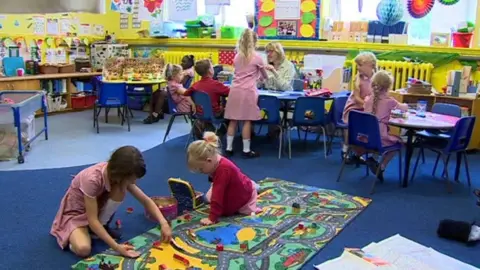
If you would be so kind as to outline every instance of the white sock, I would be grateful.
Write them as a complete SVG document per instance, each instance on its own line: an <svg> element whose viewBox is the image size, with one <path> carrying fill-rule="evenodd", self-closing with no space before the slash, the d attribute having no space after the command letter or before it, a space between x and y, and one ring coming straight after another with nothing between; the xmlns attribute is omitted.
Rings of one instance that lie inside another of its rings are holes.
<svg viewBox="0 0 480 270"><path fill-rule="evenodd" d="M469 236L468 241L476 241L480 240L480 227L476 225L472 225L471 231Z"/></svg>
<svg viewBox="0 0 480 270"><path fill-rule="evenodd" d="M234 136L227 135L227 143L226 150L228 151L232 151L233 149L233 144Z"/></svg>
<svg viewBox="0 0 480 270"><path fill-rule="evenodd" d="M107 223L115 212L116 212L119 206L122 202L118 202L111 199L108 199L108 200L105 205L100 212L99 219L102 225L106 225Z"/></svg>
<svg viewBox="0 0 480 270"><path fill-rule="evenodd" d="M250 139L243 139L243 152L245 153L249 153L251 151L250 148Z"/></svg>
<svg viewBox="0 0 480 270"><path fill-rule="evenodd" d="M347 152L348 149L348 145L344 144L342 146L342 152Z"/></svg>

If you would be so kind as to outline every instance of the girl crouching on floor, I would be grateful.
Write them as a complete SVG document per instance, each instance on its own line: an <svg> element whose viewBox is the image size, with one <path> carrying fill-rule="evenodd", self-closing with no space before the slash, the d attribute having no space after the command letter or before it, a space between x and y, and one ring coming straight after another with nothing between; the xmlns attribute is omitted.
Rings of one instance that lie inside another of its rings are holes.
<svg viewBox="0 0 480 270"><path fill-rule="evenodd" d="M209 175L212 182L212 186L206 194L206 198L210 205L210 210L209 217L201 220L202 225L209 225L217 222L221 216L230 216L239 213L245 215L249 215L253 212L260 211L257 207L257 185L247 176L232 162L220 154L219 145L219 138L212 132L205 132L203 140L198 140L191 143L187 150L187 161L189 169L193 171Z"/></svg>

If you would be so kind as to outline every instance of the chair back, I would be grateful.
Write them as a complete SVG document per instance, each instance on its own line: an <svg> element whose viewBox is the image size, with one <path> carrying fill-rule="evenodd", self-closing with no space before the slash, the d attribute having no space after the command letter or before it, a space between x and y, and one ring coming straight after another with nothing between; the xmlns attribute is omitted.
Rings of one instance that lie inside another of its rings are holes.
<svg viewBox="0 0 480 270"><path fill-rule="evenodd" d="M185 82L183 85L184 88L186 89L190 88L191 85L193 80L193 77L189 77Z"/></svg>
<svg viewBox="0 0 480 270"><path fill-rule="evenodd" d="M102 81L102 76L95 76L91 78L92 82L93 90L94 93L98 93L101 87Z"/></svg>
<svg viewBox="0 0 480 270"><path fill-rule="evenodd" d="M352 111L349 113L348 130L348 142L349 146L355 146L360 147L368 151L372 151L381 153L383 148L382 146L380 134L379 122L376 116L372 114L358 111Z"/></svg>
<svg viewBox="0 0 480 270"><path fill-rule="evenodd" d="M468 117L464 117L459 119L456 124L451 134L450 139L448 144L444 150L445 153L449 153L461 151L466 150L470 142L474 126L476 119L473 115Z"/></svg>
<svg viewBox="0 0 480 270"><path fill-rule="evenodd" d="M221 65L215 65L213 68L214 72L213 77L214 80L218 80L218 74L224 70L223 66Z"/></svg>
<svg viewBox="0 0 480 270"><path fill-rule="evenodd" d="M296 101L293 114L292 121L293 126L315 126L322 125L326 124L325 99L320 97L298 97Z"/></svg>
<svg viewBox="0 0 480 270"><path fill-rule="evenodd" d="M292 81L292 85L293 91L303 91L304 89L304 81L299 79L295 79Z"/></svg>
<svg viewBox="0 0 480 270"><path fill-rule="evenodd" d="M333 110L332 119L335 125L340 124L344 124L342 119L344 108L348 99L348 96L338 96L340 97L335 97L333 103Z"/></svg>
<svg viewBox="0 0 480 270"><path fill-rule="evenodd" d="M176 103L175 102L172 97L171 92L170 93L168 86L167 89L167 101L169 110L169 114L172 115L176 113L177 113ZM156 90L159 91L161 90Z"/></svg>
<svg viewBox="0 0 480 270"><path fill-rule="evenodd" d="M262 119L254 123L265 124L270 124L279 125L281 122L280 112L281 106L280 100L276 97L274 96L264 95L260 95L258 99L258 105L260 109L263 113L262 114Z"/></svg>
<svg viewBox="0 0 480 270"><path fill-rule="evenodd" d="M127 104L127 87L126 83L114 83L102 82L99 93L97 98L99 106L119 106Z"/></svg>
<svg viewBox="0 0 480 270"><path fill-rule="evenodd" d="M210 96L206 93L202 91L193 91L191 96L196 106L196 112L193 116L194 118L205 121L214 121L215 118L211 102Z"/></svg>
<svg viewBox="0 0 480 270"><path fill-rule="evenodd" d="M432 112L438 114L447 115L460 118L462 115L461 109L460 106L454 104L442 103L435 103L432 108Z"/></svg>

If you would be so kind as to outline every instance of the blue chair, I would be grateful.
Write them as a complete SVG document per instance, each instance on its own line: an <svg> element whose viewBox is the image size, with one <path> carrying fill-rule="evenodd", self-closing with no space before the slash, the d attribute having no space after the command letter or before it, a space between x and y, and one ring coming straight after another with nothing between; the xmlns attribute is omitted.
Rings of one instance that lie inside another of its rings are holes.
<svg viewBox="0 0 480 270"><path fill-rule="evenodd" d="M225 125L225 121L224 117L220 118L215 117L212 106L210 96L206 93L202 91L193 91L191 96L196 106L196 113L192 116L193 120L191 131L188 138L186 146L187 147L190 141L194 134L195 125L197 121L202 121L205 123L211 123L215 129L214 132L217 133L221 126Z"/></svg>
<svg viewBox="0 0 480 270"><path fill-rule="evenodd" d="M102 82L100 88L93 110L94 118L93 126L97 128L97 133L99 133L99 127L98 118L102 108L105 108L105 119L108 124L108 113L110 108L117 108L120 114L122 127L126 120L128 127L128 131L130 131L130 121L128 113L127 94L126 87L126 83L108 83Z"/></svg>
<svg viewBox="0 0 480 270"><path fill-rule="evenodd" d="M188 79L184 82L183 87L186 89L190 88L191 85L193 81L193 77L188 77Z"/></svg>
<svg viewBox="0 0 480 270"><path fill-rule="evenodd" d="M394 151L399 151L399 181L402 182L402 145L399 143L386 147L382 146L378 119L375 115L358 111L352 111L349 113L348 130L348 146L347 155L355 149L364 149L368 158L368 154L377 154L381 156L380 163L383 161L383 156L388 153ZM346 160L344 158L337 181L338 182L340 181L345 165ZM375 189L376 179L373 182L371 189L371 195ZM378 177L380 170L380 165L376 173L376 178ZM367 175L369 175L369 170L367 166Z"/></svg>
<svg viewBox="0 0 480 270"><path fill-rule="evenodd" d="M261 120L255 121L255 124L266 125L270 126L271 125L278 127L280 129L279 142L279 147L278 158L281 158L283 139L284 141L282 122L280 115L281 103L278 98L274 96L264 95L260 95L258 99L258 105L260 109L264 112L264 116Z"/></svg>
<svg viewBox="0 0 480 270"><path fill-rule="evenodd" d="M165 142L167 137L168 136L174 121L177 116L183 116L186 122L188 123L188 119L192 118L191 117L191 113L179 112L177 111L176 104L173 99L170 92L167 87L167 99L170 117L166 132L164 136L163 142Z"/></svg>
<svg viewBox="0 0 480 270"><path fill-rule="evenodd" d="M223 65L215 65L213 68L214 72L213 77L214 80L218 80L218 74L224 70L224 69Z"/></svg>
<svg viewBox="0 0 480 270"><path fill-rule="evenodd" d="M304 89L304 81L299 79L295 79L292 81L292 85L293 91L303 91Z"/></svg>
<svg viewBox="0 0 480 270"><path fill-rule="evenodd" d="M300 97L296 100L292 118L287 128L287 132L289 148L289 158L291 158L291 128L296 127L300 130L300 127L320 127L322 131L324 139L323 141L324 145L324 149L325 159L327 156L327 139L327 133L325 128L328 123L328 119L325 113L325 99L320 97ZM320 137L319 133L315 141L318 141ZM309 114L310 116L306 118L306 114ZM305 139L306 141L307 132L305 135Z"/></svg>
<svg viewBox="0 0 480 270"><path fill-rule="evenodd" d="M442 158L444 165L443 175L444 175L447 181L447 186L449 193L451 189L448 173L448 165L451 154L455 154L460 155L460 159L463 156L465 168L467 176L468 185L471 186L471 182L466 151L471 138L476 118L474 117L462 117L456 124L448 140L442 139L433 139L424 141L422 145L423 147L418 154L411 178L411 181L413 181L422 151L424 149L428 149L438 154L436 160L433 170L432 175L434 175L440 158Z"/></svg>
<svg viewBox="0 0 480 270"><path fill-rule="evenodd" d="M423 130L415 133L417 137L416 142L420 147L422 158L422 163L425 163L425 157L423 148L421 147L422 141L428 140L430 138L439 139L443 139L448 140L450 136L448 132L443 132L436 130ZM435 103L432 108L432 113L447 115L460 118L462 115L461 109L458 105L445 103Z"/></svg>
<svg viewBox="0 0 480 270"><path fill-rule="evenodd" d="M344 108L348 99L348 96L337 96L339 97L335 97L332 105L331 112L331 116L333 127L333 134L330 138L329 146L329 153L331 153L331 147L335 135L338 130L342 130L342 131L348 128L347 124L344 123L342 117L343 119L343 114Z"/></svg>

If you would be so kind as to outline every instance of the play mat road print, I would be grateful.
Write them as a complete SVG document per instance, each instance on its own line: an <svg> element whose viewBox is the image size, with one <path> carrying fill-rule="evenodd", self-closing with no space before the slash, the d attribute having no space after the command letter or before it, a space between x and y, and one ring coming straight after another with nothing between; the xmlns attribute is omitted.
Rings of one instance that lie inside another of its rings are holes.
<svg viewBox="0 0 480 270"><path fill-rule="evenodd" d="M142 255L136 259L130 259L117 256L115 252L110 250L81 261L71 267L75 269L82 270L98 269L102 270L133 269L143 270L152 269L275 269L298 269L318 252L361 212L369 205L370 199L343 194L337 191L321 189L276 179L268 178L259 182L260 186L258 202L263 211L254 215L225 218L218 223L210 226L201 226L199 220L208 215L208 206L183 215L172 221L173 235L174 241L168 244L159 243L161 230L157 227L128 241Z"/></svg>

